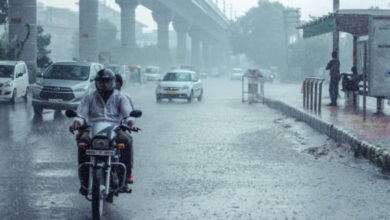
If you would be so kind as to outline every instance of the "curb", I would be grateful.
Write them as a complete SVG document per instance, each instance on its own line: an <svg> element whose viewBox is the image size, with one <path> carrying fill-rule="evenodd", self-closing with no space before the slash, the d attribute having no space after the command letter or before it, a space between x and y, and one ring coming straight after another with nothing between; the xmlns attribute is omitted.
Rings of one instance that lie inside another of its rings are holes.
<svg viewBox="0 0 390 220"><path fill-rule="evenodd" d="M298 109L280 101L273 100L268 98L263 98L265 99L264 103L270 107L279 111L288 116L293 117L307 124L313 128L321 133L325 134L339 143L346 143L350 145L356 156L362 155L364 158L368 159L379 167L382 167L383 169L390 170L390 151L382 149L380 146L376 146L358 138L356 135L348 131L329 122L325 121L318 117L305 111Z"/></svg>

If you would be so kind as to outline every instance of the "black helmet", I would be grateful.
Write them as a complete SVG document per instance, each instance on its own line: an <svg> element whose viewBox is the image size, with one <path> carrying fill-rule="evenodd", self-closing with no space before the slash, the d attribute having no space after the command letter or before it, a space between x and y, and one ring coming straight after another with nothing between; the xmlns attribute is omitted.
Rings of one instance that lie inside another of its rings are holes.
<svg viewBox="0 0 390 220"><path fill-rule="evenodd" d="M116 82L120 84L120 87L124 86L123 85L123 79L121 75L119 74L115 74Z"/></svg>
<svg viewBox="0 0 390 220"><path fill-rule="evenodd" d="M113 71L109 69L101 69L97 74L95 78L95 85L97 90L100 94L105 93L110 93L114 90L116 86L115 81L115 75Z"/></svg>

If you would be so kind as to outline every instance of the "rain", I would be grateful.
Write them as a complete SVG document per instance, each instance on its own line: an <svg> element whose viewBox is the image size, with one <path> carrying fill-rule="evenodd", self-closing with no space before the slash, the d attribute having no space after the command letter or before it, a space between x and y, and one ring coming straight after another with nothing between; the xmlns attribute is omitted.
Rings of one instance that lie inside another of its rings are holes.
<svg viewBox="0 0 390 220"><path fill-rule="evenodd" d="M386 0L326 0L320 1L250 0L0 0L0 219L124 219L368 219L389 219L390 145L390 3Z"/></svg>

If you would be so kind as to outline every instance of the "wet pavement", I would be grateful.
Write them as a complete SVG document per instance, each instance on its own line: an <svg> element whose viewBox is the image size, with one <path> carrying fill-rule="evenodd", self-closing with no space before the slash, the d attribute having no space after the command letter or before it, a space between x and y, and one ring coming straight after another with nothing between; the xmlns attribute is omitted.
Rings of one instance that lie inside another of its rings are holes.
<svg viewBox="0 0 390 220"><path fill-rule="evenodd" d="M133 194L121 196L104 208L104 219L388 219L390 201L387 196L390 191L389 178L381 174L378 169L362 159L355 159L346 147L338 145L325 136L314 131L302 123L286 117L261 104L251 105L241 103L241 83L221 79L206 79L204 83L205 93L202 102L187 103L182 101L155 103L153 83L130 88L136 107L144 111L144 116L136 122L144 130L139 134L134 134L135 144L135 160ZM6 103L0 103L0 146L1 150L0 159L0 219L91 219L90 203L78 194L77 159L73 136L67 131L71 121L50 111L44 113L43 121L34 120L31 105L19 101L14 106Z"/></svg>
<svg viewBox="0 0 390 220"><path fill-rule="evenodd" d="M376 115L376 98L367 97L367 116L366 121L363 121L363 112L362 105L363 101L361 95L359 100L360 106L356 108L346 105L344 97L344 92L340 91L339 93L341 97L338 100L338 107L330 107L325 105L331 102L330 101L328 93L328 87L326 84L323 88L323 97L321 114L317 116L323 119L348 130L352 132L361 139L385 149L390 150L390 109L386 100L384 107L384 115ZM282 101L290 105L303 110L302 102L303 96L301 92L301 84L286 84L276 83L274 84L270 84L266 89L266 96L273 99Z"/></svg>

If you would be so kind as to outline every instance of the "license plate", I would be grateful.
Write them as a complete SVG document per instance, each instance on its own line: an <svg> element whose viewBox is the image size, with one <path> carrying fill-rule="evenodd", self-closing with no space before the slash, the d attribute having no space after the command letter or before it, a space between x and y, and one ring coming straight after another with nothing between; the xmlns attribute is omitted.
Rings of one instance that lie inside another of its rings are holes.
<svg viewBox="0 0 390 220"><path fill-rule="evenodd" d="M48 101L54 103L58 103L63 101L63 99L48 99Z"/></svg>
<svg viewBox="0 0 390 220"><path fill-rule="evenodd" d="M166 93L170 95L172 95L176 94L176 91L167 91Z"/></svg>
<svg viewBox="0 0 390 220"><path fill-rule="evenodd" d="M86 155L95 156L114 156L115 154L115 152L114 151L104 150L86 150Z"/></svg>

